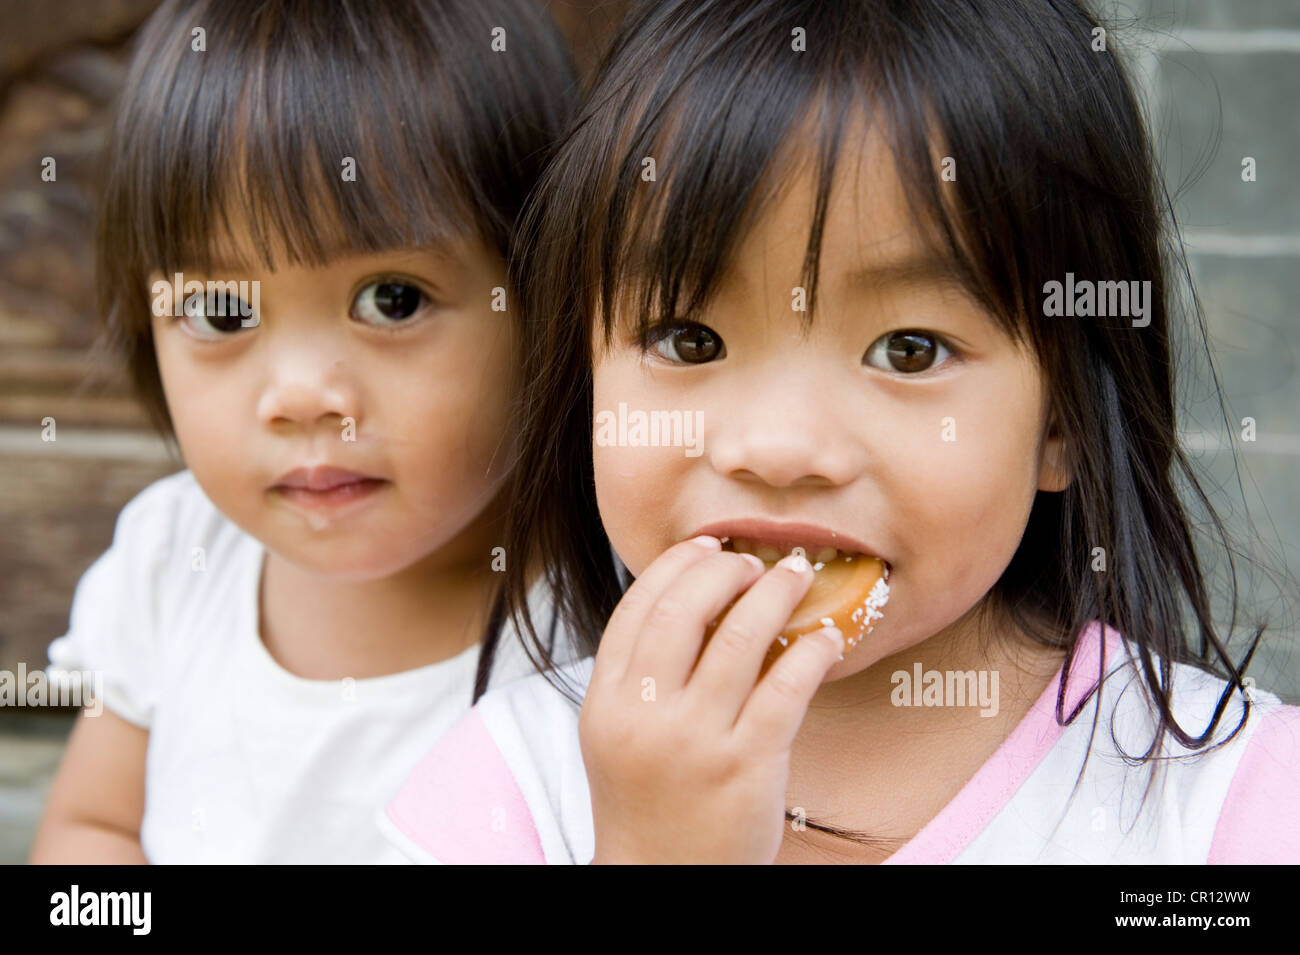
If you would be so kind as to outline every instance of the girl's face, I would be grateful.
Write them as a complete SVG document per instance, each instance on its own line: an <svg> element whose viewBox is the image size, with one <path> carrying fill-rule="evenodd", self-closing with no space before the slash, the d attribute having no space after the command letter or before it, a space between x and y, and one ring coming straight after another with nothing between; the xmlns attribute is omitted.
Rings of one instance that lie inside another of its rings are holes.
<svg viewBox="0 0 1300 955"><path fill-rule="evenodd" d="M506 414L512 382L512 327L506 311L493 311L494 289L505 285L505 267L498 256L477 242L463 241L445 248L350 255L320 267L287 267L274 272L236 262L214 274L183 273L184 280L257 282L258 324L244 328L238 318L211 317L198 306L182 317L154 314L153 334L165 395L185 461L214 504L235 523L293 564L336 579L361 580L388 576L434 554L448 565L485 560L481 528L473 524L500 492L510 449ZM378 480L327 491L278 486L286 474L299 469L339 468Z"/></svg>
<svg viewBox="0 0 1300 955"><path fill-rule="evenodd" d="M830 670L828 680L840 679L937 634L978 605L1008 565L1021 539L1037 489L1061 490L1069 480L1061 466L1061 441L1045 435L1047 393L1031 353L1017 347L928 252L909 210L888 149L873 130L860 157L845 153L828 211L815 319L805 337L795 310L815 187L811 174L796 178L739 245L731 267L697 325L666 329L641 350L625 323L605 351L596 334L593 412L617 415L622 402L630 425L636 412L673 411L699 416L703 431L698 454L682 447L617 446L597 429L593 450L598 505L612 545L635 575L671 545L703 531L727 535L729 523L744 520L807 524L851 538L890 565L891 597L872 633Z"/></svg>

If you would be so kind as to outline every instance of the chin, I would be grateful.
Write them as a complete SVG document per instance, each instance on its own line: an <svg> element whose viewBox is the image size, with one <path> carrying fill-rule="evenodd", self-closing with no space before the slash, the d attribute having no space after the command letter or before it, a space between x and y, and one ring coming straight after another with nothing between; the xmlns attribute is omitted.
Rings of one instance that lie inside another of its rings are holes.
<svg viewBox="0 0 1300 955"><path fill-rule="evenodd" d="M858 674L868 669L888 657L892 651L882 647L871 647L860 645L844 653L844 659L836 662L827 672L822 684L832 683Z"/></svg>
<svg viewBox="0 0 1300 955"><path fill-rule="evenodd" d="M415 561L395 558L392 551L377 553L367 550L350 550L345 547L334 547L319 543L313 546L309 541L307 546L293 546L277 550L280 556L303 570L321 578L344 583L356 583L380 579L396 574Z"/></svg>

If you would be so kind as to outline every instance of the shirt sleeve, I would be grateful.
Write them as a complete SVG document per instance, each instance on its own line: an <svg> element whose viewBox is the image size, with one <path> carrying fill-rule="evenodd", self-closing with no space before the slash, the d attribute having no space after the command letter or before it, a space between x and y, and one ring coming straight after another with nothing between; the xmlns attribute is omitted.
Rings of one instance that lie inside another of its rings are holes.
<svg viewBox="0 0 1300 955"><path fill-rule="evenodd" d="M85 572L75 589L68 632L48 645L51 676L72 672L89 673L91 684L102 696L101 702L119 716L144 729L150 726L156 695L153 676L157 667L158 591L168 561L173 517L169 506L172 484L166 478L138 494L120 513L110 548Z"/></svg>
<svg viewBox="0 0 1300 955"><path fill-rule="evenodd" d="M558 673L534 674L486 693L466 715L428 751L380 813L380 828L407 857L419 862L490 864L587 864L594 853L594 833L586 775L580 752L579 709L568 691L582 692L590 679L594 659L585 658L559 668ZM560 692L552 679L558 679L567 691Z"/></svg>
<svg viewBox="0 0 1300 955"><path fill-rule="evenodd" d="M1208 864L1300 864L1300 706L1279 706L1264 714L1247 745L1222 806L1208 860Z"/></svg>

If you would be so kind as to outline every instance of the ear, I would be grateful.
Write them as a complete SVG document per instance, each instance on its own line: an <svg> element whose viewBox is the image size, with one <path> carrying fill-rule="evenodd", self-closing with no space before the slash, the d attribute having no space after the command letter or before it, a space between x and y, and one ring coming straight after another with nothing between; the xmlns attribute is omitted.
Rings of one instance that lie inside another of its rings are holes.
<svg viewBox="0 0 1300 955"><path fill-rule="evenodd" d="M1072 477L1068 461L1068 447L1053 414L1049 419L1047 430L1040 447L1038 477L1038 491L1062 492L1070 483Z"/></svg>

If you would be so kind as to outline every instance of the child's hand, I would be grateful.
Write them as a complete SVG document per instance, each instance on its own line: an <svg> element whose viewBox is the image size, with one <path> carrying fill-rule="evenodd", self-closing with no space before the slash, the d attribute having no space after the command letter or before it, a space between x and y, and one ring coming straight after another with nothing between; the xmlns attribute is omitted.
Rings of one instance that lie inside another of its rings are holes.
<svg viewBox="0 0 1300 955"><path fill-rule="evenodd" d="M605 631L579 721L582 752L590 784L595 830L595 863L648 862L771 863L783 839L790 750L812 696L843 651L843 636L811 634L793 642L759 681L764 655L812 583L813 571L803 558L786 558L767 574L760 560L748 555L722 552L716 538L701 538L671 547L647 568L619 602ZM700 656L705 629L742 590L739 598Z"/></svg>

